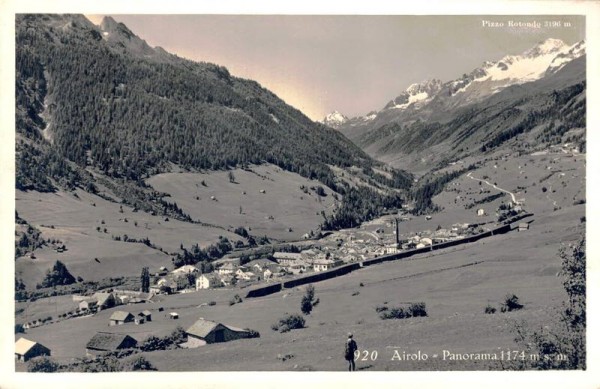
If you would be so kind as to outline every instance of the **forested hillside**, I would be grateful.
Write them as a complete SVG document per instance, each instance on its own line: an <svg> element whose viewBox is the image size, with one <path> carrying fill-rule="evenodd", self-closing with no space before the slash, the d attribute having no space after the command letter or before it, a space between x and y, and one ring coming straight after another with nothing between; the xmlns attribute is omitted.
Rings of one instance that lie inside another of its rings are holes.
<svg viewBox="0 0 600 389"><path fill-rule="evenodd" d="M52 190L50 179L89 188L81 168L92 167L111 177L137 181L167 169L170 162L186 169L223 169L250 164L272 163L306 177L317 179L335 189L336 181L328 165L343 167L354 166L365 168L374 179L382 180L369 170L376 163L338 132L312 121L255 82L234 77L222 66L186 61L156 48L155 55L143 55L125 45L134 38L139 49L139 40L120 24L106 23L112 30L103 32L82 16L38 15L19 15L16 22L17 130L22 137L18 144L17 187L23 189ZM385 183L399 188L408 187L411 181L408 175L395 172L394 179ZM114 34L122 34L116 39L103 39ZM34 147L51 143L52 147Z"/></svg>

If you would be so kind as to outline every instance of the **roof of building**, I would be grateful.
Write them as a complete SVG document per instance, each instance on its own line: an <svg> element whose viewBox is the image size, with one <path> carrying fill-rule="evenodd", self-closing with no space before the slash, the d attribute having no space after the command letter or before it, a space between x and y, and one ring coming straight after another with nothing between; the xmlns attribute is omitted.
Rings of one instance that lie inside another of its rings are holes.
<svg viewBox="0 0 600 389"><path fill-rule="evenodd" d="M226 263L219 269L230 270L235 270L235 268L236 268L234 264L230 262Z"/></svg>
<svg viewBox="0 0 600 389"><path fill-rule="evenodd" d="M150 316L151 314L152 313L148 310L143 310L145 311L140 312L146 316Z"/></svg>
<svg viewBox="0 0 600 389"><path fill-rule="evenodd" d="M196 267L192 265L185 265L172 271L171 273L177 274L184 273L188 273L199 272L199 269Z"/></svg>
<svg viewBox="0 0 600 389"><path fill-rule="evenodd" d="M217 274L213 273L209 273L207 274L203 274L196 279L205 278L209 280L219 280L219 278Z"/></svg>
<svg viewBox="0 0 600 389"><path fill-rule="evenodd" d="M24 355L30 350L37 344L40 344L37 342L33 341L23 338L19 338L15 343L15 353L20 355ZM44 347L43 344L42 347Z"/></svg>
<svg viewBox="0 0 600 389"><path fill-rule="evenodd" d="M312 263L315 265L331 265L335 263L332 259L317 259Z"/></svg>
<svg viewBox="0 0 600 389"><path fill-rule="evenodd" d="M296 260L301 258L303 256L299 253L283 252L275 252L273 255L274 258L279 259L289 259Z"/></svg>
<svg viewBox="0 0 600 389"><path fill-rule="evenodd" d="M199 319L190 327L186 331L186 333L203 338L205 337L218 326L219 323L203 319Z"/></svg>
<svg viewBox="0 0 600 389"><path fill-rule="evenodd" d="M115 320L122 321L127 319L128 317L133 316L130 312L122 311L116 311L111 315L110 320Z"/></svg>
<svg viewBox="0 0 600 389"><path fill-rule="evenodd" d="M218 326L225 327L232 331L239 332L246 332L246 330L239 328L207 320L200 318L190 327L186 331L186 333L203 338L207 336Z"/></svg>
<svg viewBox="0 0 600 389"><path fill-rule="evenodd" d="M95 349L105 351L115 351L121 348L122 343L129 338L133 341L135 345L138 342L130 336L125 334L119 334L104 332L97 332L90 340L86 345L86 348L91 349Z"/></svg>
<svg viewBox="0 0 600 389"><path fill-rule="evenodd" d="M98 302L99 305L103 305L108 299L114 298L113 294L112 293L100 292L96 292L93 296Z"/></svg>

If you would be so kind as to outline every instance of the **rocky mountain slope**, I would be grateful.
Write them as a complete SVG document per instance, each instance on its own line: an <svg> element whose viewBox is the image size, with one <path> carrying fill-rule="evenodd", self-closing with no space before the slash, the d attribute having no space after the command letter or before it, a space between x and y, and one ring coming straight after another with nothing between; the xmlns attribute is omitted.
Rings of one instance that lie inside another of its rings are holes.
<svg viewBox="0 0 600 389"><path fill-rule="evenodd" d="M506 146L515 146L514 138L520 136L519 146L531 149L569 140L583 142L581 134L585 126L585 41L569 46L557 39L548 39L519 55L508 55L497 61L488 61L478 68L460 78L444 83L435 79L412 85L404 92L387 104L381 111L362 117L348 119L337 128L375 158L414 170L423 171L444 160L461 158L468 155ZM422 153L429 149L434 152Z"/></svg>

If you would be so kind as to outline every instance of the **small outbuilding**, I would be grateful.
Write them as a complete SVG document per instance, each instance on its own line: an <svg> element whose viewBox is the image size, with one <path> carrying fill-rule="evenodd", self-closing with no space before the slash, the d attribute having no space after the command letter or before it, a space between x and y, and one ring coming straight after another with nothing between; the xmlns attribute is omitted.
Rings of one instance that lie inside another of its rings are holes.
<svg viewBox="0 0 600 389"><path fill-rule="evenodd" d="M201 340L207 343L217 343L252 337L249 331L200 318L190 327L185 331L189 338Z"/></svg>
<svg viewBox="0 0 600 389"><path fill-rule="evenodd" d="M152 321L152 315L150 311L148 310L144 310L137 316L143 316L145 320L145 321L149 322Z"/></svg>
<svg viewBox="0 0 600 389"><path fill-rule="evenodd" d="M485 216L486 214L485 210L481 208L477 210L477 216Z"/></svg>
<svg viewBox="0 0 600 389"><path fill-rule="evenodd" d="M174 319L175 320L179 318L179 317L178 313L174 312L170 312L169 315L170 319Z"/></svg>
<svg viewBox="0 0 600 389"><path fill-rule="evenodd" d="M86 354L94 356L108 352L112 352L125 349L132 348L137 346L137 341L129 335L104 332L99 332L90 339L86 346Z"/></svg>
<svg viewBox="0 0 600 389"><path fill-rule="evenodd" d="M122 325L129 322L133 322L135 318L134 315L129 312L123 311L116 311L111 315L110 320L110 325L113 326L118 325Z"/></svg>
<svg viewBox="0 0 600 389"><path fill-rule="evenodd" d="M80 302L78 306L81 311L89 311L96 310L98 305L98 302L95 300L84 300Z"/></svg>
<svg viewBox="0 0 600 389"><path fill-rule="evenodd" d="M24 338L21 338L16 341L15 346L15 359L19 362L26 362L31 359L35 357L42 356L50 356L52 351L48 348L37 342L29 340Z"/></svg>

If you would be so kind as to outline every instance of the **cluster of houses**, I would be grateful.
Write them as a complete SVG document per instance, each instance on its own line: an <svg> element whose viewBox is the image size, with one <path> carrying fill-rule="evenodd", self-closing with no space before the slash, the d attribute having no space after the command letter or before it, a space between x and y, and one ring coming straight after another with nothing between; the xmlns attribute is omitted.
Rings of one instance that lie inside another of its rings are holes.
<svg viewBox="0 0 600 389"><path fill-rule="evenodd" d="M137 325L152 321L152 316L150 311L145 310L135 315L126 311L115 311L111 316L109 320L109 326L121 325L134 322Z"/></svg>
<svg viewBox="0 0 600 389"><path fill-rule="evenodd" d="M136 291L120 290L114 290L111 292L99 292L95 293L91 296L80 296L74 295L73 300L78 302L78 307L81 312L95 313L105 309L111 308L120 305L127 305L141 303L150 301L154 295L153 293L145 293Z"/></svg>
<svg viewBox="0 0 600 389"><path fill-rule="evenodd" d="M151 285L149 290L151 294L157 294L182 293L195 290L208 289L246 284L274 279L290 275L296 275L308 272L316 272L325 271L341 265L345 262L361 259L360 255L347 255L344 259L326 250L324 251L316 248L312 248L299 253L287 252L274 252L271 259L261 259L253 260L243 265L239 265L239 259L235 258L224 259L215 262L215 270L210 273L202 273L200 269L192 265L185 265L170 272L166 272L161 267L161 271L155 274L155 283Z"/></svg>

